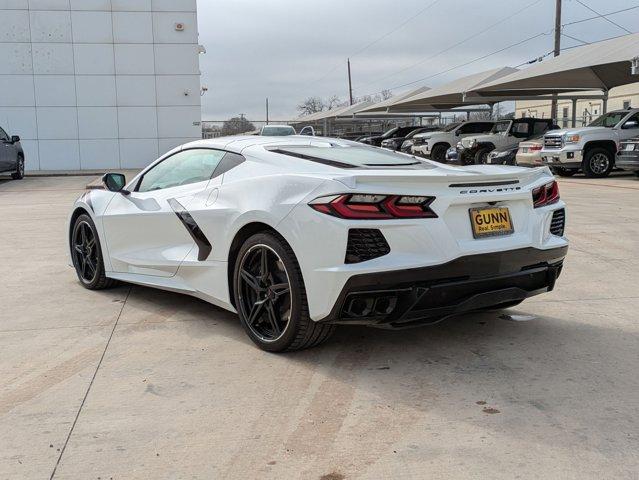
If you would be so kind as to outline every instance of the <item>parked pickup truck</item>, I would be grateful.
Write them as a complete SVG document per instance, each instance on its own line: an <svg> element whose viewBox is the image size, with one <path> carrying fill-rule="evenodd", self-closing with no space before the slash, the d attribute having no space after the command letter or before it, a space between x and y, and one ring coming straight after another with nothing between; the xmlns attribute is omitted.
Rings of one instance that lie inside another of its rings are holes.
<svg viewBox="0 0 639 480"><path fill-rule="evenodd" d="M459 159L462 164L486 164L489 153L497 148L503 148L518 141L520 142L533 137L541 135L551 129L556 128L552 119L530 118L523 118L497 121L489 134L476 136L470 136L462 139L458 144Z"/></svg>
<svg viewBox="0 0 639 480"><path fill-rule="evenodd" d="M490 132L494 126L494 122L490 121L465 121L467 122L454 123L447 126L438 131L417 134L413 140L412 153L424 156L436 161L441 162L445 161L447 150L458 143L461 138Z"/></svg>
<svg viewBox="0 0 639 480"><path fill-rule="evenodd" d="M551 167L552 171L561 176L571 176L581 170L588 177L600 178L608 176L615 165L615 156L621 141L629 139L639 134L639 109L626 109L609 112L599 117L586 127L565 129L550 132L544 136L544 144L541 154L543 163Z"/></svg>
<svg viewBox="0 0 639 480"><path fill-rule="evenodd" d="M639 137L635 137L621 142L615 165L623 170L632 171L639 177Z"/></svg>

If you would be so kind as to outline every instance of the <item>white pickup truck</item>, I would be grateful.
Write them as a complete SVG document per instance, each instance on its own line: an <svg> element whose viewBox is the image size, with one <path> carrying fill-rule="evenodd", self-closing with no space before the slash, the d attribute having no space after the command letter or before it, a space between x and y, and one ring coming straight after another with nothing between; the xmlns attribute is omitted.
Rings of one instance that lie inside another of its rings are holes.
<svg viewBox="0 0 639 480"><path fill-rule="evenodd" d="M442 130L418 134L413 137L412 153L424 156L436 161L442 162L445 160L446 152L450 147L455 145L463 138L473 135L477 135L490 132L494 126L494 122L490 121L466 121L459 123L454 123L442 128Z"/></svg>
<svg viewBox="0 0 639 480"><path fill-rule="evenodd" d="M585 127L555 130L544 135L544 144L541 154L542 162L550 167L557 174L561 176L571 176L582 170L587 177L600 178L608 176L615 165L615 158L620 142L639 135L639 109L627 109L609 112L601 116Z"/></svg>

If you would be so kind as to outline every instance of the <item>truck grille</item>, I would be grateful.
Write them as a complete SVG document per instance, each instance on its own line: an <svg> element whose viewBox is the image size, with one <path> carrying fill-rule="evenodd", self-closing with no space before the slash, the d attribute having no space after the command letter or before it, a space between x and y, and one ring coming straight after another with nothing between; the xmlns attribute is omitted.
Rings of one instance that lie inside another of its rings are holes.
<svg viewBox="0 0 639 480"><path fill-rule="evenodd" d="M545 136L544 139L544 148L547 149L560 149L563 147L563 143L562 138L561 136Z"/></svg>
<svg viewBox="0 0 639 480"><path fill-rule="evenodd" d="M382 233L377 229L350 229L348 235L348 240L345 263L349 264L358 263L380 257L390 253L390 247Z"/></svg>
<svg viewBox="0 0 639 480"><path fill-rule="evenodd" d="M557 236L563 236L565 228L565 210L563 209L554 211L550 227L550 233Z"/></svg>

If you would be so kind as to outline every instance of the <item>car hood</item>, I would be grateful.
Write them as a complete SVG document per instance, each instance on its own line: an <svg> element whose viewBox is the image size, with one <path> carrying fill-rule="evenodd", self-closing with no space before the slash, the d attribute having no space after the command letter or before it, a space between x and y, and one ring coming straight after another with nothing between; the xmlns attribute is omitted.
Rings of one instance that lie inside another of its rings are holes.
<svg viewBox="0 0 639 480"><path fill-rule="evenodd" d="M591 133L599 133L610 132L612 128L600 127L580 127L578 128L571 128L556 130L549 131L546 135L551 136L576 135L581 135Z"/></svg>
<svg viewBox="0 0 639 480"><path fill-rule="evenodd" d="M474 141L481 142L493 142L500 139L506 137L499 134L488 134L486 135L470 136L462 139L461 142L464 147L470 146Z"/></svg>
<svg viewBox="0 0 639 480"><path fill-rule="evenodd" d="M419 138L427 140L436 135L441 134L446 132L440 131L431 131L433 132L429 132L415 135L413 138L415 138L419 137Z"/></svg>

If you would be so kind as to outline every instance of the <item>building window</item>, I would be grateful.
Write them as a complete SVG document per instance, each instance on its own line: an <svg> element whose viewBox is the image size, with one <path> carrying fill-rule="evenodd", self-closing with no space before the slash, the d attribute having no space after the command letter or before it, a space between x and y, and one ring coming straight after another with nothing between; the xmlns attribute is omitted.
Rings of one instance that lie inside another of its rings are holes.
<svg viewBox="0 0 639 480"><path fill-rule="evenodd" d="M563 107L562 112L562 125L564 128L568 127L568 119L569 111L568 107Z"/></svg>
<svg viewBox="0 0 639 480"><path fill-rule="evenodd" d="M631 101L629 100L624 100L623 103L623 109L627 109L631 108Z"/></svg>

